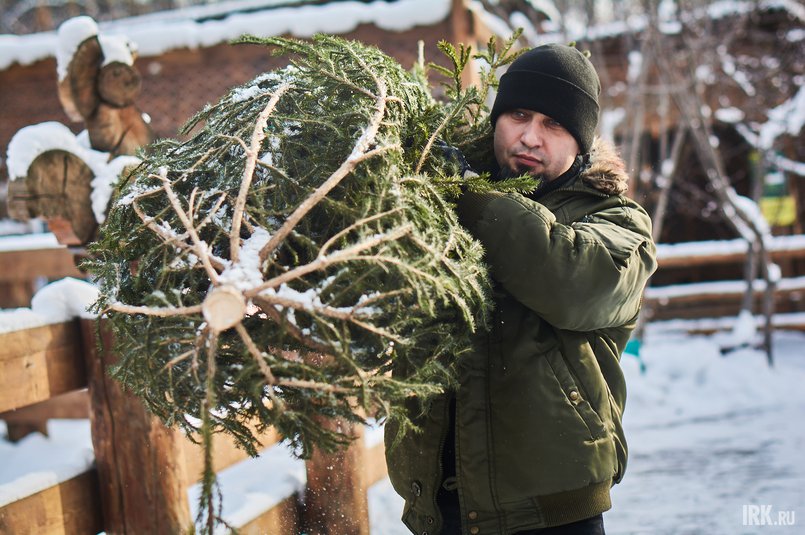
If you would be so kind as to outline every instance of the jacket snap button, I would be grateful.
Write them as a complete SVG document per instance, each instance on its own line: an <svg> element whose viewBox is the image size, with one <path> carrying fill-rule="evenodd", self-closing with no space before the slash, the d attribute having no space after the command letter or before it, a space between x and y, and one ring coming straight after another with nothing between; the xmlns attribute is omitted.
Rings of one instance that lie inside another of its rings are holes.
<svg viewBox="0 0 805 535"><path fill-rule="evenodd" d="M480 528L476 526L472 526L469 531L472 535L476 535L480 532Z"/></svg>
<svg viewBox="0 0 805 535"><path fill-rule="evenodd" d="M468 514L468 518L471 520L476 520L478 516L478 513L475 511L470 511Z"/></svg>
<svg viewBox="0 0 805 535"><path fill-rule="evenodd" d="M412 490L415 496L421 496L422 489L421 488L420 484L416 481L415 480L412 484Z"/></svg>
<svg viewBox="0 0 805 535"><path fill-rule="evenodd" d="M573 402L575 402L579 400L580 398L580 396L578 392L574 390L572 391L571 391L569 395L569 399Z"/></svg>

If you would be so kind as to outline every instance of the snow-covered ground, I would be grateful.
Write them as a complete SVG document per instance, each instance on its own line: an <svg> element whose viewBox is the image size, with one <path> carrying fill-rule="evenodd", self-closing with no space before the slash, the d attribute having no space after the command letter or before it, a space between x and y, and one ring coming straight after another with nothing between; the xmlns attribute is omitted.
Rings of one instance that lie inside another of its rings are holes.
<svg viewBox="0 0 805 535"><path fill-rule="evenodd" d="M630 449L629 465L622 483L613 487L613 508L604 515L607 535L674 535L805 534L805 345L805 333L777 332L775 368L767 367L764 353L746 348L721 356L719 346L728 336L695 337L650 330L640 353L647 370L641 375L637 359L626 354L623 359L629 392L624 422ZM374 486L369 495L373 535L401 535L410 533L398 520L403 504L386 480ZM771 519L776 522L779 512L794 511L794 526L744 526L744 505L750 522L753 506L771 506Z"/></svg>
<svg viewBox="0 0 805 535"><path fill-rule="evenodd" d="M613 489L613 509L604 515L608 535L646 534L709 535L804 533L805 517L805 387L805 333L776 332L776 366L768 368L763 352L743 348L722 356L719 347L728 335L692 336L663 332L650 327L641 354L646 368L643 374L635 357L624 355L623 364L629 387L625 424L631 452L625 480ZM88 463L89 431L87 423L52 421L50 439L34 434L14 446L0 439L0 504L33 490L82 472ZM386 479L369 489L371 532L378 535L401 535L409 533L399 520L402 504ZM761 511L757 519L778 520L779 511L796 521L793 526L750 526L743 523L753 519L752 511ZM295 463L279 462L275 465L295 467L284 481L291 487L300 485L303 475ZM262 481L235 475L229 485L233 490L238 480ZM237 506L241 513L250 500L247 492ZM760 506L772 506L768 517ZM62 454L48 454L48 447Z"/></svg>

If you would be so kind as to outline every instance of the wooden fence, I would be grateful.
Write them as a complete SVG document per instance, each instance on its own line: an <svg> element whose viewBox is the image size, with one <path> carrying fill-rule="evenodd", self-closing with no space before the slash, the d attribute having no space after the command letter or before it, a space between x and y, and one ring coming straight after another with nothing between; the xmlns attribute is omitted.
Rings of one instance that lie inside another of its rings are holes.
<svg viewBox="0 0 805 535"><path fill-rule="evenodd" d="M644 302L649 314L649 321L684 319L720 318L737 315L747 290L747 284L745 280L734 279L714 281L676 284L664 286L649 286L644 295ZM805 235L775 236L771 241L769 249L773 261L781 266L781 277L775 284L775 324L782 328L805 330L804 312L805 307L805 273L799 273L797 267L805 262ZM659 245L658 250L659 271L665 276L672 272L682 274L690 268L717 267L731 265L738 269L745 262L747 253L747 243L741 239L728 241L687 243L676 245ZM765 289L765 281L755 280L752 285L756 309L760 310L759 301ZM722 321L710 321L711 330L717 330L716 325L724 327L729 323ZM691 326L704 324L693 322Z"/></svg>
<svg viewBox="0 0 805 535"><path fill-rule="evenodd" d="M106 373L116 359L109 349L111 342L110 333L95 320L79 319L0 334L0 418L7 421L10 435L20 436L29 430L41 428L47 417L90 417L95 466L86 472L22 499L0 506L0 534L94 534L105 530L108 534L185 533L192 523L187 491L199 478L203 461L202 449L178 431L167 429L145 411L140 401L122 390ZM235 526L242 534L289 534L325 532L316 528L326 522L328 534L369 534L367 488L387 475L382 443L367 447L362 439L363 429L354 430L359 438L344 452L334 455L316 454L306 465L305 508L296 492L292 490L268 510ZM0 265L21 258L30 280L34 275L64 275L63 250L55 249L46 251L0 252ZM218 472L248 458L227 436L219 435L215 439L214 467ZM269 431L260 436L262 445L268 448L278 441L275 432ZM283 474L265 473L266 487ZM16 283L5 269L0 283ZM39 269L51 262L61 267L50 271ZM31 261L39 257L45 259L41 264ZM13 276L22 280L19 268Z"/></svg>
<svg viewBox="0 0 805 535"><path fill-rule="evenodd" d="M167 429L145 412L139 400L123 392L106 372L115 359L109 351L109 334L93 320L76 320L0 334L0 419L5 419L14 438L34 429L41 429L46 418L90 416L96 465L88 471L29 496L0 507L0 533L29 534L50 533L180 533L191 524L187 489L197 481L203 461L201 449L178 432ZM301 507L299 497L292 490L268 510L236 527L243 533L297 534L303 529L316 534L316 522L329 522L329 533L368 534L367 488L387 475L382 444L366 447L360 437L348 450L333 456L318 455L306 464L306 507ZM740 280L648 288L645 300L653 313L653 320L686 317L685 311L693 311L693 317L703 317L703 311L735 314L746 285ZM78 274L67 249L0 252L0 287L32 287L33 275L54 278ZM688 266L743 262L747 249L737 242L716 248L687 244L684 248L660 247L660 270L683 269ZM245 460L247 456L225 436L216 436L214 467L219 471ZM776 238L771 249L774 260L805 259L805 238L801 237ZM789 299L805 294L805 276L782 277L777 286L777 298ZM775 322L784 327L805 329L805 313L779 314ZM271 430L260 438L266 448L278 441ZM278 474L265 473L267 486ZM757 283L754 291L763 291Z"/></svg>

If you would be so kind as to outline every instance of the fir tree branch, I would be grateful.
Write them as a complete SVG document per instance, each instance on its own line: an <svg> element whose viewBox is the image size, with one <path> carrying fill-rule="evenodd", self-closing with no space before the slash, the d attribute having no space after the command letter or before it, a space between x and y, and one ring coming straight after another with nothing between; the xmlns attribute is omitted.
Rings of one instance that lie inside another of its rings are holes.
<svg viewBox="0 0 805 535"><path fill-rule="evenodd" d="M325 256L330 247L339 239L355 229L366 224L402 211L402 208L397 207L391 210L385 211L356 221L335 234L322 245L317 256Z"/></svg>
<svg viewBox="0 0 805 535"><path fill-rule="evenodd" d="M230 258L233 265L238 261L240 245L240 228L247 197L254 176L255 164L258 158L262 142L266 135L265 130L269 117L273 112L280 99L291 87L291 82L287 81L278 87L263 110L258 116L252 133L250 146L246 148L246 160L239 193L235 205L230 234Z"/></svg>
<svg viewBox="0 0 805 535"><path fill-rule="evenodd" d="M119 302L115 302L108 306L108 310L128 314L142 314L148 316L163 317L185 316L199 314L202 312L202 305L197 305L186 307L160 307L138 306L127 305Z"/></svg>
<svg viewBox="0 0 805 535"><path fill-rule="evenodd" d="M304 335L298 327L289 323L285 323L284 328L291 336L310 350L321 353L326 353L332 350L330 347L324 344L318 343L309 337ZM283 318L273 306L263 298L259 296L255 296L251 300L277 324L283 324Z"/></svg>
<svg viewBox="0 0 805 535"><path fill-rule="evenodd" d="M251 298L263 294L265 290L277 288L284 283L298 278L315 271L323 269L336 263L365 258L358 253L372 248L384 242L396 240L413 231L413 225L408 224L381 235L375 236L332 254L324 256L320 255L312 262L295 268L271 279L256 287L244 292L244 297Z"/></svg>
<svg viewBox="0 0 805 535"><path fill-rule="evenodd" d="M218 273L211 264L210 254L208 254L208 246L199 237L192 222L182 208L180 201L172 188L165 171L157 175L152 175L162 180L167 195L171 205L185 227L194 244L194 251L201 261L212 283L217 286L218 284Z"/></svg>
<svg viewBox="0 0 805 535"><path fill-rule="evenodd" d="M265 354L259 350L251 337L241 322L235 325L236 330L264 376L266 380L268 396L274 407L281 411L285 409L282 400L278 399L273 390L273 386L277 384L277 380L270 367L265 361Z"/></svg>
<svg viewBox="0 0 805 535"><path fill-rule="evenodd" d="M378 92L375 102L375 112L368 126L355 144L350 155L329 178L301 203L281 227L261 250L259 256L262 264L268 257L287 237L291 231L308 212L315 206L339 183L354 169L363 154L367 152L368 148L374 141L386 111L387 93L386 84L381 80L377 80Z"/></svg>

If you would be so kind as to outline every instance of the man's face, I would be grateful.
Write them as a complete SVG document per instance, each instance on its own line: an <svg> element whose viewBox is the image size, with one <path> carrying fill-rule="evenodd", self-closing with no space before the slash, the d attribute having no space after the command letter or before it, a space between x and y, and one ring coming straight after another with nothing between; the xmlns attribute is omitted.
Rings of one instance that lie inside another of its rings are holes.
<svg viewBox="0 0 805 535"><path fill-rule="evenodd" d="M528 173L534 176L540 176L549 181L556 178L569 169L579 152L579 147L574 137L560 124L542 113L525 109L513 109L501 114L496 122L494 134L494 150L497 161L503 171L517 176Z"/></svg>

